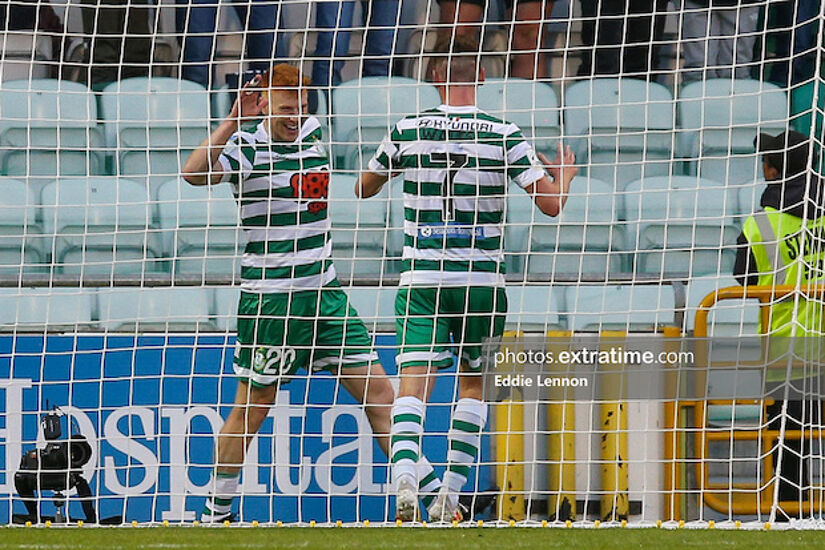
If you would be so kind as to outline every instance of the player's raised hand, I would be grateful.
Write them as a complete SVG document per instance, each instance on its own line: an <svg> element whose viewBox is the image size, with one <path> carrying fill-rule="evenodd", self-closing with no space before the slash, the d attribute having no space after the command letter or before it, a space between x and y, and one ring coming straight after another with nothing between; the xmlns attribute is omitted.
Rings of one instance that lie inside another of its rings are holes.
<svg viewBox="0 0 825 550"><path fill-rule="evenodd" d="M577 173L578 169L575 165L576 157L569 146L564 147L560 141L557 148L557 153L555 159L551 162L543 153L538 153L539 160L547 167L548 172L555 182L571 181Z"/></svg>
<svg viewBox="0 0 825 550"><path fill-rule="evenodd" d="M231 120L239 120L242 122L259 118L261 114L265 112L268 104L268 101L258 87L261 81L261 75L257 75L244 85L241 89L230 113L228 118Z"/></svg>

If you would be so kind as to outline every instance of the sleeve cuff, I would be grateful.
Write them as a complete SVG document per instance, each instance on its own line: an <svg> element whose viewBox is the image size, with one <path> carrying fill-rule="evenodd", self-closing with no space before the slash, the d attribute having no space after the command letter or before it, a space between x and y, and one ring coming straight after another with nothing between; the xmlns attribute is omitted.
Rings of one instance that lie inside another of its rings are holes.
<svg viewBox="0 0 825 550"><path fill-rule="evenodd" d="M512 179L516 184L522 188L524 188L536 182L547 175L546 171L544 169L535 167L530 167Z"/></svg>
<svg viewBox="0 0 825 550"><path fill-rule="evenodd" d="M222 183L232 181L233 171L230 165L228 160L223 155L219 155L218 160L222 168L222 176L220 182Z"/></svg>
<svg viewBox="0 0 825 550"><path fill-rule="evenodd" d="M374 156L368 163L367 167L370 172L381 173L389 171L389 168L380 163Z"/></svg>

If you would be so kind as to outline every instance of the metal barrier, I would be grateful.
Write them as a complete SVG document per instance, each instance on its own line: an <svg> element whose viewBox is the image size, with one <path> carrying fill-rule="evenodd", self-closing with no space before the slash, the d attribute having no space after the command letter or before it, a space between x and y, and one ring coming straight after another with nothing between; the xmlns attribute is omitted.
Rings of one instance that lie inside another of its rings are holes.
<svg viewBox="0 0 825 550"><path fill-rule="evenodd" d="M728 514L769 514L772 508L775 487L773 458L771 451L779 438L781 432L765 428L765 407L772 405L774 400L705 400L687 401L675 400L665 404L666 437L665 442L665 491L668 496L665 509L668 519L683 519L688 494L686 441L680 441L679 434L685 436L691 429L695 430L693 444L699 455L695 462L700 505L705 504L716 511ZM761 442L759 449L762 456L760 462L762 478L755 483L718 485L710 482L708 454L710 442L754 441ZM715 304L723 300L755 298L761 302L761 333L767 332L771 303L799 292L806 297L825 297L825 286L797 287L786 285L772 287L752 286L723 288L709 294L702 300L696 313L694 336L704 338L708 336L708 315ZM738 430L731 426L730 430L712 431L708 429L708 407L714 405L757 405L762 407L758 429ZM788 514L809 514L823 511L822 490L810 492L806 501L780 501L780 507ZM819 430L785 430L785 440L823 438ZM706 347L699 345L696 351L697 364L709 365ZM686 426L687 417L683 411L693 407L693 428ZM699 379L706 379L708 368Z"/></svg>

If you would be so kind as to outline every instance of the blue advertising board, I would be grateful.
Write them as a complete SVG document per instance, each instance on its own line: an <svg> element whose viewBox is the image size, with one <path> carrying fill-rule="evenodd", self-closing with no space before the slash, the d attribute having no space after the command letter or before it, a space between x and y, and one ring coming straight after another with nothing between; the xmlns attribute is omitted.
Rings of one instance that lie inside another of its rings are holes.
<svg viewBox="0 0 825 550"><path fill-rule="evenodd" d="M26 512L15 493L14 478L22 453L44 443L38 421L55 404L64 411L74 431L83 434L92 444L93 456L84 469L100 518L119 516L125 521L193 521L202 507L212 467L214 439L231 407L237 386L231 367L235 336L221 335L18 335L0 336L0 523L10 523L12 515ZM392 519L394 506L388 494L388 458L374 441L363 409L336 382L336 378L324 373L300 376L280 389L275 404L250 448L242 474L242 498L235 501L242 521L324 522ZM436 383L425 425L424 451L441 474L446 457L446 434L449 426L450 404L456 400L455 378L452 373ZM394 335L377 335L376 346L385 369L394 376ZM490 468L482 467L466 487L485 489L490 485ZM82 519L82 508L69 492L69 516ZM55 513L48 490L40 510L45 516ZM482 463L489 463L487 435L482 446Z"/></svg>

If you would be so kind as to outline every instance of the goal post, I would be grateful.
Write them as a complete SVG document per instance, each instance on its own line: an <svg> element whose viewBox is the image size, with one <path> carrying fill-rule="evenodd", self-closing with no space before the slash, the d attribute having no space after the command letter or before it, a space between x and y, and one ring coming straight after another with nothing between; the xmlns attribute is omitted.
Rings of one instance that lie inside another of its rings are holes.
<svg viewBox="0 0 825 550"><path fill-rule="evenodd" d="M815 2L650 2L638 14L621 2L519 2L517 14L491 1L478 22L444 21L436 0L353 3L261 0L12 2L0 11L0 523L100 521L118 525L199 522L206 498L216 496L216 444L236 400L238 341L253 316L240 298L264 287L292 296L317 290L331 260L346 301L333 321L363 325L391 386L399 392L399 294L417 264L448 274L447 263L489 274L508 301L502 336L482 345L483 400L490 409L461 497L465 524L556 526L822 527L823 476L821 356L825 254L823 8ZM353 375L302 368L280 387L246 453L231 507L234 522L269 525L396 525L396 494L383 433L373 434L373 413L347 391ZM460 401L457 349L463 312L447 319L454 332L438 343L455 364L435 372L419 446L441 480L455 451L452 415ZM246 82L282 61L309 77L307 111L282 126L265 111L223 126ZM478 35L477 79L465 84L477 106L441 107L445 88L432 75L456 30ZM577 171L558 217L545 216L518 176L531 166L561 177L553 163L559 147L571 147ZM322 366L347 360L345 350L313 343L258 346L258 332L250 361L275 380L304 351ZM355 185L389 149L405 148L406 162L373 198L357 198ZM283 314L293 333L332 325L328 310L297 316L297 301ZM184 168L203 142L224 154L200 174ZM742 282L734 276L746 243L763 242ZM214 185L192 185L221 169ZM427 141L442 143L429 153L414 149ZM424 497L416 521L430 521ZM524 45L536 30L541 43Z"/></svg>

